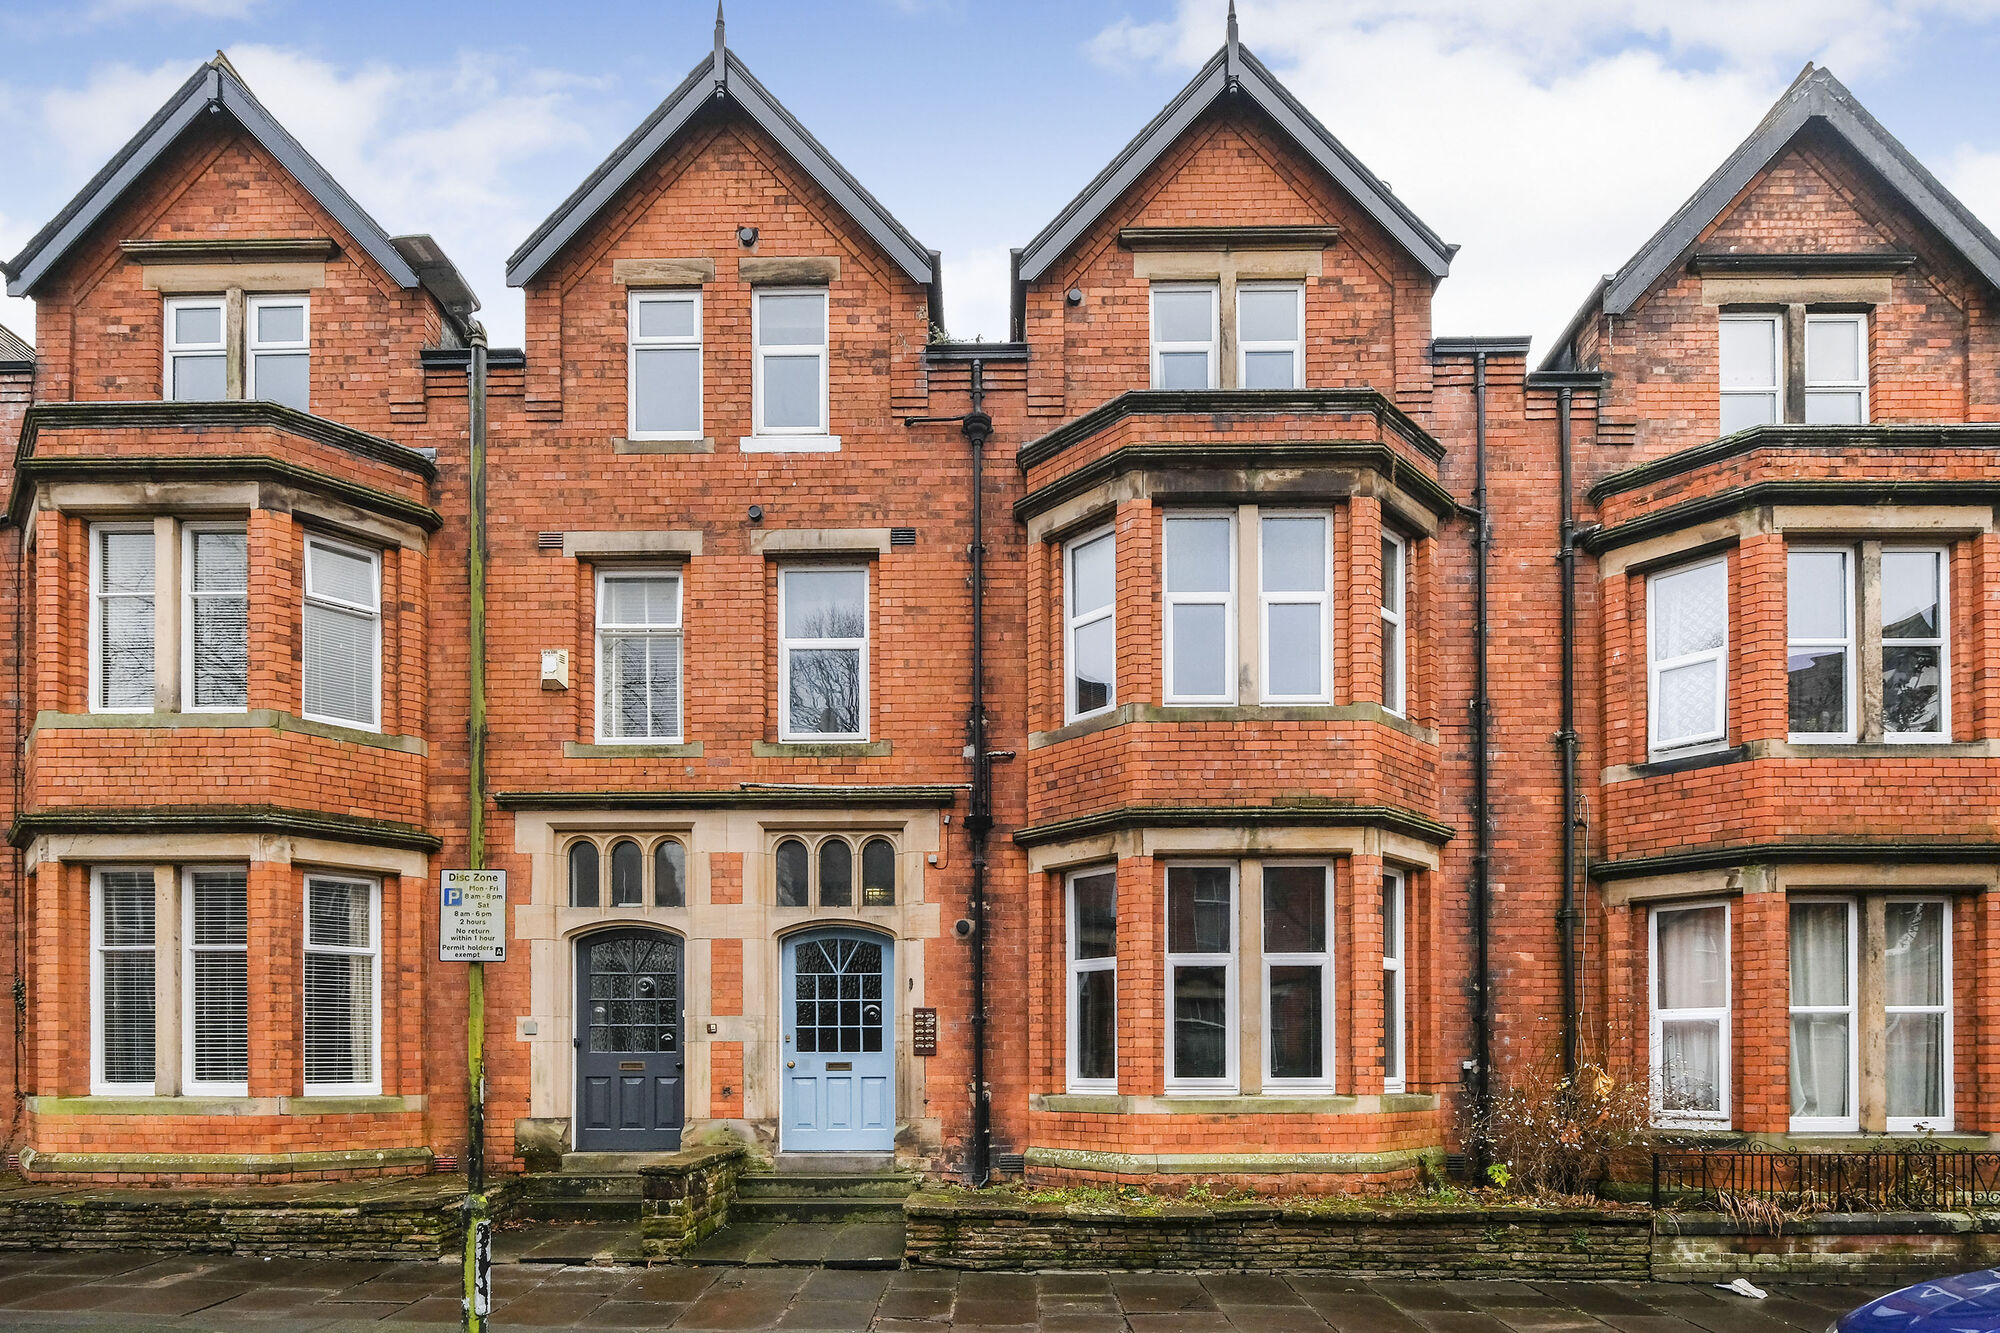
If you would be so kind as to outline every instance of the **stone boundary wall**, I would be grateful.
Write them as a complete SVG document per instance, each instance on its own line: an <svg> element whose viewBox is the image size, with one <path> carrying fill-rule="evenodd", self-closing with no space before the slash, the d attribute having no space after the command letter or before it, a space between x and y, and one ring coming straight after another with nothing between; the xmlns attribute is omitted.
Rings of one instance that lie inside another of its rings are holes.
<svg viewBox="0 0 2000 1333"><path fill-rule="evenodd" d="M686 1149L666 1161L641 1167L641 1245L647 1260L672 1259L725 1225L748 1149L742 1143Z"/></svg>
<svg viewBox="0 0 2000 1333"><path fill-rule="evenodd" d="M1777 1233L1750 1228L1723 1216L1662 1213L1656 1218L1651 1273L1658 1280L1727 1281L1740 1275L1756 1281L1819 1281L1881 1285L1896 1285L2000 1264L2000 1213L1826 1214L1783 1223Z"/></svg>

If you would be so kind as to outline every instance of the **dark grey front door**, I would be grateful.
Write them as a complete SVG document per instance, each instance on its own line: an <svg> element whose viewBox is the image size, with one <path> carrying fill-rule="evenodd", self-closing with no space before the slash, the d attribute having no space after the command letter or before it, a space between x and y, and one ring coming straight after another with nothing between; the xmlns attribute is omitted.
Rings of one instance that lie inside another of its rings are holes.
<svg viewBox="0 0 2000 1333"><path fill-rule="evenodd" d="M677 936L649 929L625 929L589 935L577 943L577 1025L578 1104L575 1139L576 1151L673 1151L679 1148L684 1120L683 945Z"/></svg>

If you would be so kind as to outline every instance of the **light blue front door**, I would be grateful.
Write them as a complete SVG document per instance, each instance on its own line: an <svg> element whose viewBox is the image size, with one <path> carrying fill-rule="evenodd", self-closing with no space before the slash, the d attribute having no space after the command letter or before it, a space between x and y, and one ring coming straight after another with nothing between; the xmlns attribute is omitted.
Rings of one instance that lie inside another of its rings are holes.
<svg viewBox="0 0 2000 1333"><path fill-rule="evenodd" d="M859 1152L891 1151L894 1144L894 1027L892 1002L893 942L885 937L853 929L814 931L788 938L783 944L784 1012L781 1150L788 1151Z"/></svg>

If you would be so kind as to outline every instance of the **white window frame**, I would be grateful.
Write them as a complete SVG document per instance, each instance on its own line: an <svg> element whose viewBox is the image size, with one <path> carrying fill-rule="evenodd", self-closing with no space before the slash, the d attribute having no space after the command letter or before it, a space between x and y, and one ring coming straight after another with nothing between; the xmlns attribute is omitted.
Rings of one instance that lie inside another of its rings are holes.
<svg viewBox="0 0 2000 1333"><path fill-rule="evenodd" d="M1950 646L1952 622L1949 549L1943 546L1887 544L1882 548L1884 556L1894 553L1920 553L1934 555L1938 570L1938 633L1935 637L1890 639L1883 633L1872 668L1879 674L1883 669L1883 656L1890 647L1934 647L1938 650L1940 678L1939 729L1936 733L1887 731L1883 733L1885 742L1899 744L1943 744L1952 741L1952 679Z"/></svg>
<svg viewBox="0 0 2000 1333"><path fill-rule="evenodd" d="M169 401L218 401L201 399L179 400L174 399L174 361L182 356L220 359L223 364L226 395L229 337L230 333L226 297L218 295L166 297L163 309L163 328L162 399ZM176 311L189 308L213 308L217 313L221 339L214 343L180 344L175 341Z"/></svg>
<svg viewBox="0 0 2000 1333"><path fill-rule="evenodd" d="M1267 703L1323 703L1331 701L1331 630L1333 527L1330 515L1323 511L1267 511L1258 513L1259 615L1260 660L1260 701ZM1304 694L1278 694L1271 688L1272 675L1270 651L1273 636L1270 627L1271 608L1282 605L1309 605L1318 607L1320 626L1320 682L1318 690ZM1322 547L1325 558L1320 592L1272 592L1266 586L1264 523L1273 520L1286 521L1317 520L1322 527Z"/></svg>
<svg viewBox="0 0 2000 1333"><path fill-rule="evenodd" d="M1858 608L1855 587L1856 552L1849 547L1820 545L1787 545L1787 557L1796 554L1834 554L1842 557L1843 583L1843 616L1847 629L1845 639L1790 638L1788 633L1787 645L1788 661L1792 649L1840 647L1844 650L1845 668L1844 694L1846 709L1846 726L1842 731L1831 733L1788 733L1788 740L1794 743L1852 743L1858 738L1858 684L1857 663L1860 646L1857 630ZM1792 593L1788 562L1787 611ZM1789 715L1789 668L1787 710Z"/></svg>
<svg viewBox="0 0 2000 1333"><path fill-rule="evenodd" d="M1241 904L1240 866L1234 861L1174 861L1167 866L1167 880L1161 902L1161 940L1164 958L1162 1003L1164 1040L1163 1061L1165 1095L1173 1096L1235 1095L1240 1087L1240 1036L1241 1022L1238 968ZM1210 968L1220 966L1225 970L1225 1075L1221 1078L1185 1078L1174 1075L1175 1014L1174 999L1176 972L1181 967ZM1207 869L1224 868L1230 880L1229 941L1224 953L1175 953L1171 947L1172 892L1171 879L1173 869Z"/></svg>
<svg viewBox="0 0 2000 1333"><path fill-rule="evenodd" d="M300 657L301 714L305 719L360 731L382 732L382 698L384 685L382 560L380 551L308 533L303 544ZM312 713L305 706L305 678L304 607L314 602L343 612L369 614L373 624L373 650L375 661L372 723ZM313 588L311 550L315 545L368 559L373 573L376 596L372 608L315 592Z"/></svg>
<svg viewBox="0 0 2000 1333"><path fill-rule="evenodd" d="M1805 401L1801 406L1804 420L1810 420L1810 404L1815 392L1858 393L1860 398L1859 424L1867 424L1871 421L1869 394L1869 318L1864 312L1840 312L1810 313L1805 315L1806 332ZM1859 380L1816 380L1811 376L1810 331L1813 324L1852 324L1856 326Z"/></svg>
<svg viewBox="0 0 2000 1333"><path fill-rule="evenodd" d="M1733 1092L1731 1033L1733 1002L1733 911L1729 901L1702 900L1655 905L1648 913L1648 968L1647 979L1649 1026L1649 1099L1652 1124L1664 1128L1727 1128L1731 1123ZM1675 912L1716 908L1723 910L1723 958L1724 1004L1721 1008L1663 1009L1659 1003L1661 978L1658 945L1659 917ZM1718 1111L1666 1113L1662 1105L1662 1026L1666 1020L1715 1021L1719 1032L1718 1065Z"/></svg>
<svg viewBox="0 0 2000 1333"><path fill-rule="evenodd" d="M1789 1121L1790 1131L1796 1133L1834 1132L1858 1132L1860 1125L1860 1061L1859 1028L1861 1012L1859 989L1858 947L1859 917L1855 899L1814 895L1790 897L1787 902L1787 927L1788 957L1790 950L1790 906L1811 904L1836 905L1845 907L1847 916L1847 1004L1843 1006L1806 1006L1795 1003L1789 995L1790 978L1788 969L1787 1050L1792 1040L1791 1018L1801 1015L1846 1015L1848 1022L1848 1115L1841 1117L1791 1115Z"/></svg>
<svg viewBox="0 0 2000 1333"><path fill-rule="evenodd" d="M1382 530L1382 544L1396 552L1395 577L1397 608L1392 610L1388 604L1389 570L1385 567L1382 572L1381 627L1384 636L1394 632L1394 660L1397 667L1396 689L1390 691L1387 680L1383 682L1382 703L1385 710L1398 716L1406 715L1408 703L1408 541L1386 527Z"/></svg>
<svg viewBox="0 0 2000 1333"><path fill-rule="evenodd" d="M700 288L631 289L628 294L628 355L627 360L628 438L691 440L703 438L705 426L705 358L702 292ZM638 355L642 348L693 349L697 372L695 383L695 426L689 431L641 431L637 424ZM638 317L641 306L649 303L666 304L683 303L692 305L692 334L685 336L641 336Z"/></svg>
<svg viewBox="0 0 2000 1333"><path fill-rule="evenodd" d="M248 709L248 688L250 671L247 623L244 670L244 703L239 706L200 706L196 700L194 667L197 631L196 604L203 596L236 596L232 593L199 593L195 588L195 550L198 534L244 534L246 549L246 560L243 596L246 603L246 622L248 615L250 562L247 557L248 535L245 523L182 523L181 567L180 710L189 713L241 713Z"/></svg>
<svg viewBox="0 0 2000 1333"><path fill-rule="evenodd" d="M680 567L599 568L595 581L595 733L599 744L620 745L683 744L686 730L685 701L686 648L684 618L685 596L685 575ZM609 685L609 655L606 638L668 638L680 644L680 665L676 680L675 714L681 725L678 730L669 734L637 736L611 733L607 728L606 692ZM671 626L607 622L605 592L608 581L643 579L671 579L674 584L674 612Z"/></svg>
<svg viewBox="0 0 2000 1333"><path fill-rule="evenodd" d="M1236 702L1238 675L1236 604L1238 581L1237 527L1235 513L1223 511L1170 511L1163 517L1161 534L1162 662L1162 702L1167 705L1231 705ZM1181 605L1218 605L1223 608L1224 638L1222 649L1225 691L1214 695L1196 695L1176 689L1173 644L1174 609ZM1178 521L1224 521L1227 529L1228 586L1224 592L1177 593L1169 591L1168 572L1172 528Z"/></svg>
<svg viewBox="0 0 2000 1333"><path fill-rule="evenodd" d="M365 1081L345 1083L304 1083L303 1096L373 1096L381 1094L383 1057L382 1048L382 895L380 878L367 875L332 872L305 874L301 898L302 924L302 955L315 953L346 956L365 956L372 959L373 993L371 997L371 1077ZM311 935L311 886L318 881L367 885L369 891L371 943L366 947L314 945ZM302 1029L307 1020L306 974L302 956L300 975L300 1013ZM303 1062L303 1036L300 1055Z"/></svg>
<svg viewBox="0 0 2000 1333"><path fill-rule="evenodd" d="M1671 757L1723 748L1726 744L1728 723L1730 589L1728 556L1724 554L1653 571L1646 575L1648 749L1652 756ZM1722 569L1724 639L1717 647L1664 660L1654 657L1655 630L1658 624L1655 595L1660 580L1717 565ZM1715 726L1702 732L1663 743L1659 730L1660 677L1668 671L1709 660L1716 661Z"/></svg>
<svg viewBox="0 0 2000 1333"><path fill-rule="evenodd" d="M94 867L91 872L89 946L90 961L89 992L90 1021L91 1093L97 1096L154 1096L157 1090L159 1051L155 1042L155 1077L151 1081L111 1082L105 1076L105 1005L103 956L107 949L104 943L103 877L106 872L125 873L142 870L151 878L152 867L125 866ZM158 1025L157 996L159 957L159 926L156 901L153 942L142 951L153 954L155 971L155 1033ZM141 952L140 946L115 946L116 952Z"/></svg>
<svg viewBox="0 0 2000 1333"><path fill-rule="evenodd" d="M1897 894L1885 897L1885 903L1923 903L1938 906L1941 912L1941 1006L1888 1005L1886 991L1882 998L1885 1030L1889 1015L1905 1013L1941 1013L1940 1048L1943 1062L1941 1096L1943 1114L1938 1117L1886 1117L1884 1130L1889 1133L1918 1133L1927 1130L1950 1133L1955 1127L1956 1055L1954 1047L1954 969L1953 942L1954 924L1951 898L1945 895ZM1883 1094L1886 1107L1887 1089L1885 1064ZM1885 951L1889 942L1883 940Z"/></svg>
<svg viewBox="0 0 2000 1333"><path fill-rule="evenodd" d="M1065 721L1072 722L1110 712L1118 706L1117 670L1117 607L1118 593L1116 536L1113 527L1105 526L1068 540L1062 545L1063 573L1060 601L1064 624L1064 654L1063 658ZM1112 668L1106 704L1086 711L1078 709L1075 670L1075 638L1077 631L1108 618L1112 627ZM1071 594L1075 584L1075 553L1099 539L1110 540L1113 574L1111 596L1102 608L1071 614Z"/></svg>
<svg viewBox="0 0 2000 1333"><path fill-rule="evenodd" d="M1325 935L1323 950L1302 952L1262 949L1262 1072L1264 1092L1273 1095L1292 1095L1302 1092L1330 1093L1335 1089L1337 1027L1334 947L1336 927L1333 865L1324 861L1267 860L1260 865L1262 869L1308 868L1321 870ZM1321 1035L1323 1076L1317 1079L1281 1078L1272 1074L1274 1026L1271 969L1286 966L1318 966L1321 970ZM1263 901L1262 887L1259 883L1259 904Z"/></svg>
<svg viewBox="0 0 2000 1333"><path fill-rule="evenodd" d="M838 451L841 437L830 433L830 351L831 337L830 288L816 287L758 287L752 291L752 384L753 434L740 440L739 447L750 451ZM768 427L764 420L764 363L767 357L816 355L819 362L819 420L817 425L802 427ZM763 346L761 342L762 304L769 297L816 296L822 303L824 339L820 344Z"/></svg>
<svg viewBox="0 0 2000 1333"><path fill-rule="evenodd" d="M1208 374L1206 388L1215 389L1219 382L1220 338L1220 284L1216 282L1155 282L1150 284L1148 302L1151 388L1162 388L1161 357L1166 353L1204 352L1207 357ZM1157 331L1156 296L1163 291L1202 291L1210 297L1210 337L1204 342L1161 342Z"/></svg>
<svg viewBox="0 0 2000 1333"><path fill-rule="evenodd" d="M106 594L103 590L103 567L101 535L115 533L143 533L152 539L155 527L150 523L105 523L91 525L89 529L89 590L87 635L89 713L127 714L157 711L157 694L143 709L113 708L104 702L103 622L102 603L107 595L132 596L137 594ZM160 573L156 543L152 594L155 616L152 628L155 688L157 692L160 648L157 617Z"/></svg>
<svg viewBox="0 0 2000 1333"><path fill-rule="evenodd" d="M181 1091L187 1095L214 1096L248 1096L248 1080L234 1082L204 1081L197 1078L195 1005L196 999L194 958L197 953L244 953L246 965L245 986L246 1018L249 1001L248 935L243 946L197 945L194 939L195 875L209 873L236 873L245 875L246 926L248 917L247 867L240 865L184 866L179 879L181 902L181 964L180 968L182 1059Z"/></svg>
<svg viewBox="0 0 2000 1333"><path fill-rule="evenodd" d="M1408 1049L1407 1004L1408 992L1407 918L1409 898L1407 874L1401 870L1385 868L1383 878L1384 896L1393 896L1396 908L1395 930L1391 933L1384 922L1383 967L1385 977L1394 977L1393 1015L1386 1004L1383 1018L1385 1032L1392 1026L1397 1035L1395 1067L1392 1071L1386 1058L1384 1062L1384 1093L1403 1093L1407 1087Z"/></svg>
<svg viewBox="0 0 2000 1333"><path fill-rule="evenodd" d="M1292 354L1293 377L1290 389L1304 388L1304 364L1305 343L1304 326L1305 288L1303 282L1289 281L1238 282L1236 290L1237 332L1236 384L1246 388L1248 379L1248 356L1254 352L1286 351ZM1243 293L1280 290L1294 292L1296 321L1293 338L1281 341L1263 340L1249 341L1243 337L1241 313Z"/></svg>
<svg viewBox="0 0 2000 1333"><path fill-rule="evenodd" d="M869 644L872 637L872 571L867 564L797 564L778 567L779 737L782 742L815 743L866 743L871 735L870 659ZM794 651L822 649L849 650L859 648L858 731L851 733L800 732L793 729L790 711L791 656ZM860 638L798 639L786 637L787 586L790 574L801 571L860 573L863 577L863 630Z"/></svg>
<svg viewBox="0 0 2000 1333"><path fill-rule="evenodd" d="M1724 386L1720 347L1720 332L1718 338L1717 384L1719 417L1721 400L1731 397L1769 397L1773 403L1772 425L1784 423L1787 417L1786 388L1786 345L1783 314L1745 311L1719 314L1719 322L1740 324L1757 323L1765 325L1769 330L1773 348L1774 382L1767 386Z"/></svg>
<svg viewBox="0 0 2000 1333"><path fill-rule="evenodd" d="M245 349L244 392L247 399L257 399L256 376L260 357L268 355L303 356L307 363L308 405L311 401L311 314L309 297L304 294L258 294L247 297L245 305ZM258 339L258 311L268 306L288 306L297 305L301 311L302 336L299 340L264 343Z"/></svg>
<svg viewBox="0 0 2000 1333"><path fill-rule="evenodd" d="M1118 999L1118 970L1117 947L1118 894L1115 865L1090 867L1071 871L1064 876L1066 981L1064 1006L1066 1039L1065 1088L1073 1094L1117 1094L1118 1042L1117 1024L1113 1025L1112 1048L1114 1076L1109 1079L1083 1078L1077 1072L1079 1048L1077 990L1080 977L1088 972L1107 971L1112 974L1114 1004ZM1077 956L1078 931L1076 913L1075 886L1078 879L1110 875L1113 879L1113 951L1108 957L1084 959Z"/></svg>

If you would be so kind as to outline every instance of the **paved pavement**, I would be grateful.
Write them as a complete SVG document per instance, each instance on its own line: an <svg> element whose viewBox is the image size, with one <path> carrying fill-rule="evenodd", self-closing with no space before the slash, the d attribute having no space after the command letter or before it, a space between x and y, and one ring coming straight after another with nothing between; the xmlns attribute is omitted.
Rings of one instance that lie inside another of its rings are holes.
<svg viewBox="0 0 2000 1333"><path fill-rule="evenodd" d="M1059 1333L1299 1333L1330 1328L1346 1333L1552 1333L1583 1330L1629 1333L1822 1333L1837 1314L1878 1293L1851 1287L1778 1287L1761 1303L1693 1284L1365 1281L1320 1275L1026 1274L696 1267L616 1268L520 1264L495 1267L496 1330L548 1327L833 1330L843 1333L970 1333L974 1330ZM0 1254L0 1329L189 1333L193 1330L437 1330L458 1321L457 1270L451 1265L275 1261L112 1253Z"/></svg>

